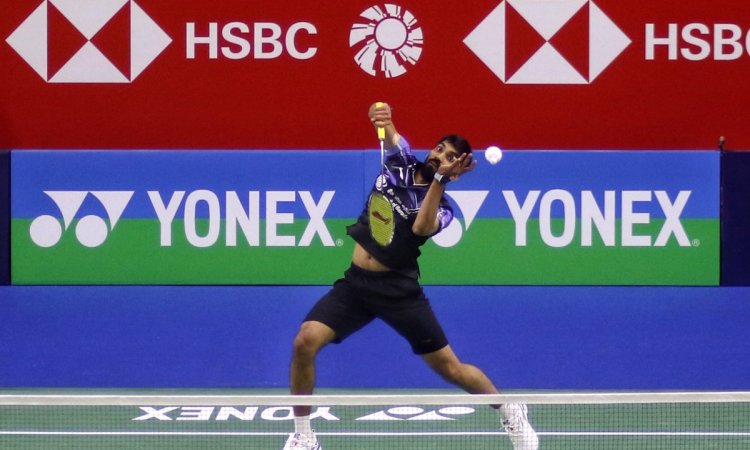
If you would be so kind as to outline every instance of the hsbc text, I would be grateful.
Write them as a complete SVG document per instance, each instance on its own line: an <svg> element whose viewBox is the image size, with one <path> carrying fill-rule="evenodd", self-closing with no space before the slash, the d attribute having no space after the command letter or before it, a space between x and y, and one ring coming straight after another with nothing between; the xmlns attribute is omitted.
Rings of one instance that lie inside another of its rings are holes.
<svg viewBox="0 0 750 450"><path fill-rule="evenodd" d="M645 51L647 60L654 60L659 49L663 49L666 53L669 60L677 60L681 57L686 60L697 61L709 59L718 60L737 60L746 54L750 55L750 31L744 30L739 26L734 24L716 24L710 25L699 23L687 24L681 27L673 23L665 27L657 27L653 24L646 24L645 39Z"/></svg>
<svg viewBox="0 0 750 450"><path fill-rule="evenodd" d="M250 25L242 22L231 22L221 26L221 35L219 35L220 26L215 21L197 30L195 23L191 22L186 25L186 59L196 59L196 49L203 46L207 47L209 59L219 59L219 54L228 59L236 60L248 58L261 59L274 59L282 56L285 52L294 59L303 60L311 59L318 52L316 47L301 45L303 37L317 34L317 29L313 24L306 22L294 23L286 29L275 23L261 22L252 24L252 35Z"/></svg>

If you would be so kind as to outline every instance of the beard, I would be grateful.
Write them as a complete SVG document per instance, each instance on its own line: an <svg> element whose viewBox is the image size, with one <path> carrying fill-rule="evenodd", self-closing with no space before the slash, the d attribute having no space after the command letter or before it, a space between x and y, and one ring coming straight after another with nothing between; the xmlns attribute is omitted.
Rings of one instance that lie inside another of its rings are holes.
<svg viewBox="0 0 750 450"><path fill-rule="evenodd" d="M432 182L434 176L438 169L440 163L438 159L430 159L429 155L428 155L419 169L421 175L427 183Z"/></svg>

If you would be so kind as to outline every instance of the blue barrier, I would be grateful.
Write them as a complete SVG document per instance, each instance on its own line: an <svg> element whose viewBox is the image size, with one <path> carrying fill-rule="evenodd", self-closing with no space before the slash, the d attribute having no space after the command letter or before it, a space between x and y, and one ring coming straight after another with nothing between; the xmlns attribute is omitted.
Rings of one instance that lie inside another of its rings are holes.
<svg viewBox="0 0 750 450"><path fill-rule="evenodd" d="M426 290L459 356L481 367L504 389L566 389L721 390L750 389L750 359L747 344L750 340L750 287L589 287L428 286ZM164 287L160 286L36 287L0 286L0 387L210 387L286 388L291 342L298 325L313 302L327 290L327 286ZM320 387L363 388L440 388L448 386L415 357L410 357L408 345L378 321L340 346L329 346L319 357ZM750 153L724 153L722 160L722 285L750 285L750 244L746 230L750 228ZM9 280L9 152L0 152L0 285Z"/></svg>
<svg viewBox="0 0 750 450"><path fill-rule="evenodd" d="M429 286L425 289L458 355L484 369L500 387L508 389L577 389L718 390L750 389L750 360L747 345L750 340L750 288L704 287L466 287ZM324 286L256 287L40 287L0 286L0 344L0 386L7 387L286 388L292 339L302 319L313 302L329 288ZM449 387L411 353L405 341L377 321L342 344L326 347L319 357L319 386L344 388L442 388Z"/></svg>

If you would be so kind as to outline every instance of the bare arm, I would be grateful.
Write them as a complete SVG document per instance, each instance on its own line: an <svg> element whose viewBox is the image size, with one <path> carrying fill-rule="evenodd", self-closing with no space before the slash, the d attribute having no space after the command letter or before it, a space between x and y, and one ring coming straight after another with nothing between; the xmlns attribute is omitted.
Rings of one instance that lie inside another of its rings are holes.
<svg viewBox="0 0 750 450"><path fill-rule="evenodd" d="M437 213L442 196L445 190L445 185L435 180L433 180L423 201L412 228L413 233L420 236L427 236L431 235L438 230L440 224L437 217ZM466 153L449 163L442 163L437 172L455 181L463 174L474 169L476 164L471 155Z"/></svg>
<svg viewBox="0 0 750 450"><path fill-rule="evenodd" d="M437 213L442 196L445 190L445 186L437 182L432 182L425 197L415 220L412 226L412 231L415 235L422 236L428 236L434 233L439 228L439 222L437 217Z"/></svg>

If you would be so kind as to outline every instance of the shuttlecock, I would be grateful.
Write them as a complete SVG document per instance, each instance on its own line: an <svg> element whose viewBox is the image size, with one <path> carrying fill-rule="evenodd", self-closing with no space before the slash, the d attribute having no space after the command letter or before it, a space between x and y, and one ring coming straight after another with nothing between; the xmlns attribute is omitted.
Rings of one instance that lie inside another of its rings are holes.
<svg viewBox="0 0 750 450"><path fill-rule="evenodd" d="M503 155L502 151L499 147L495 146L489 146L485 151L485 157L488 162L493 165L499 163Z"/></svg>

